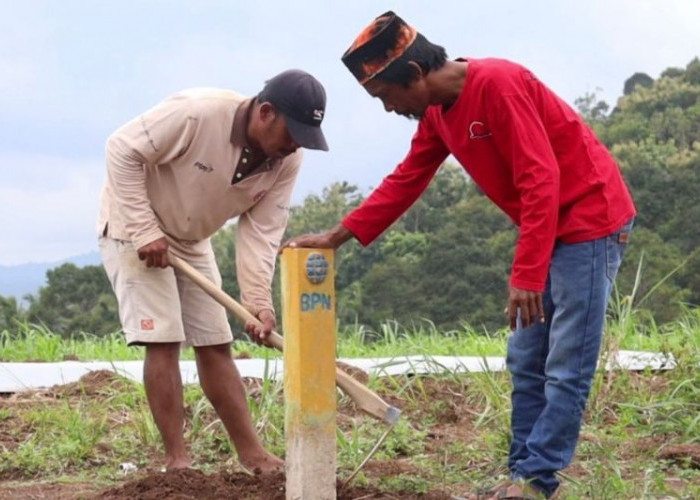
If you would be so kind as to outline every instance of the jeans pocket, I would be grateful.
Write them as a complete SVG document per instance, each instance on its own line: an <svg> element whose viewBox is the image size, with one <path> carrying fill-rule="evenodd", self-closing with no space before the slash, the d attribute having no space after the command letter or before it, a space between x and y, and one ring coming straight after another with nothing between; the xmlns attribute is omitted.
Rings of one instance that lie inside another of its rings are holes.
<svg viewBox="0 0 700 500"><path fill-rule="evenodd" d="M625 224L621 229L610 235L606 239L606 275L611 282L614 281L619 269L631 235L634 219L632 219Z"/></svg>
<svg viewBox="0 0 700 500"><path fill-rule="evenodd" d="M606 240L606 274L608 279L612 282L614 281L621 263L621 257L620 244L613 240L613 236L609 236Z"/></svg>

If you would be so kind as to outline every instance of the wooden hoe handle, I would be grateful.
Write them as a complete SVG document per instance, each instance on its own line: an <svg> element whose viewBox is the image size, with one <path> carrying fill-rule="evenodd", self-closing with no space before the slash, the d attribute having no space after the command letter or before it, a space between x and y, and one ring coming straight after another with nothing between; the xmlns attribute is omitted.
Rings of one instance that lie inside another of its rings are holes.
<svg viewBox="0 0 700 500"><path fill-rule="evenodd" d="M401 411L385 402L381 397L336 366L336 385L353 400L358 407L370 415L393 425L399 417ZM169 257L172 266L181 272L203 289L207 293L242 322L250 322L262 326L259 320L244 307L227 294L188 263L171 253ZM275 348L282 351L284 342L282 336L273 331L267 338L268 342Z"/></svg>

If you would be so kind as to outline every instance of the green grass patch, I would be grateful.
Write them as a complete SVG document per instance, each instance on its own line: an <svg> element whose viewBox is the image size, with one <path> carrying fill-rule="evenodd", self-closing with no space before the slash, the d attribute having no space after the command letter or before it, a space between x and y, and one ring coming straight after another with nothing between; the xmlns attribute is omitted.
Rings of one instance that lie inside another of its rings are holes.
<svg viewBox="0 0 700 500"><path fill-rule="evenodd" d="M507 329L489 333L464 325L459 329L443 331L427 320L420 323L402 325L394 321L386 322L376 331L361 325L339 326L337 336L337 357L388 357L414 355L447 356L503 356L506 349ZM128 347L120 331L101 337L85 334L64 338L40 326L20 322L13 330L0 331L0 361L11 362L80 360L85 361L98 360L115 361L144 359L143 347ZM612 311L616 318L608 318L604 342L610 351L621 349L672 353L677 356L700 351L700 309L688 309L679 320L663 325L657 325L651 320L621 307ZM233 349L246 356L268 359L282 357L280 353L245 340L235 340ZM195 359L191 348L182 351L182 359Z"/></svg>

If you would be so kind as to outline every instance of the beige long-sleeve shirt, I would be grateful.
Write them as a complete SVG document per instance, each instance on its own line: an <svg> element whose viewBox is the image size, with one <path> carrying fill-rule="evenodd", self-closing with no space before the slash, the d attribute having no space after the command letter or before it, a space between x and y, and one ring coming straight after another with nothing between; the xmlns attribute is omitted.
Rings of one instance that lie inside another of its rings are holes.
<svg viewBox="0 0 700 500"><path fill-rule="evenodd" d="M210 248L210 237L231 218L238 217L236 240L236 264L242 304L255 314L263 309L272 309L271 285L277 251L287 222L291 195L302 158L301 150L281 160L267 160L244 178L235 178L238 161L245 162L251 150L246 142L245 128L251 100L231 91L198 87L175 94L121 127L108 138L106 149L107 178L102 192L97 230L99 234L131 242L138 248L165 236L175 251L185 254L203 254Z"/></svg>

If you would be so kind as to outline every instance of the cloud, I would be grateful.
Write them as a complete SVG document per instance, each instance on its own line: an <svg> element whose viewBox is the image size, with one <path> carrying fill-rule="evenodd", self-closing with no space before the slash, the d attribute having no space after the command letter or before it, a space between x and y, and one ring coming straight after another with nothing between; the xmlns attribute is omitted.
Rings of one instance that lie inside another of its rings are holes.
<svg viewBox="0 0 700 500"><path fill-rule="evenodd" d="M96 223L99 195L102 183L102 177L99 160L87 164L59 158L14 155L10 158L0 156L0 162L3 166L2 181L0 185L0 224L3 236L0 246L0 264L10 265L32 261L52 261L87 252L96 249ZM17 177L8 172L8 164L32 172L31 177Z"/></svg>

